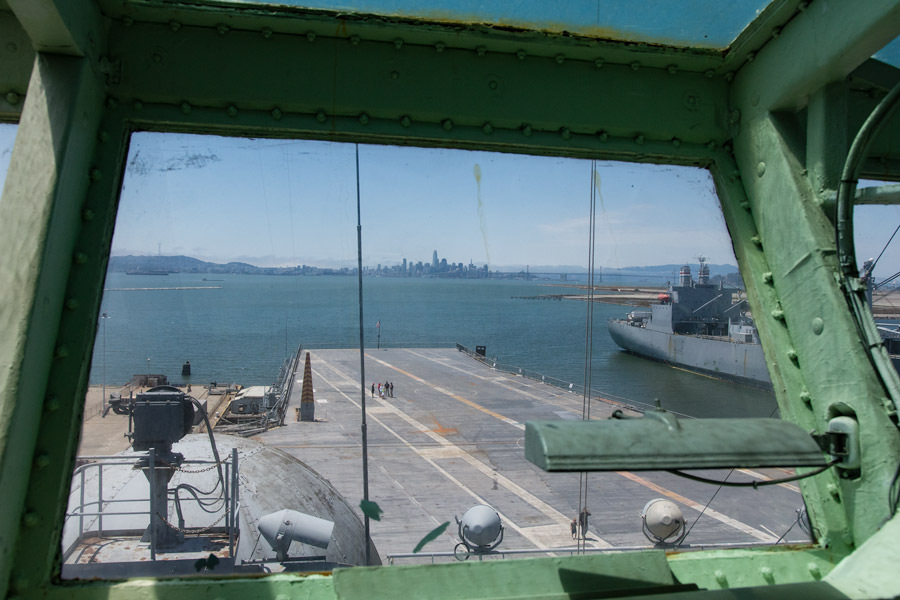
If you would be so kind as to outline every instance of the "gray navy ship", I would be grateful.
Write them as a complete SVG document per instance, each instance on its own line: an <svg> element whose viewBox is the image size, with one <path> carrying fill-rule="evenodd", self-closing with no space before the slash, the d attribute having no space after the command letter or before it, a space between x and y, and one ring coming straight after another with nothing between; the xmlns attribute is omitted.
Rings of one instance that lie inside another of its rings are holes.
<svg viewBox="0 0 900 600"><path fill-rule="evenodd" d="M693 280L690 265L681 267L677 286L670 284L668 288L648 310L634 310L624 319L609 319L608 326L611 337L619 346L631 353L699 373L764 389L773 389L762 350L752 319L745 314L746 302L732 300L737 289L709 283L709 267L701 255L697 282Z"/></svg>

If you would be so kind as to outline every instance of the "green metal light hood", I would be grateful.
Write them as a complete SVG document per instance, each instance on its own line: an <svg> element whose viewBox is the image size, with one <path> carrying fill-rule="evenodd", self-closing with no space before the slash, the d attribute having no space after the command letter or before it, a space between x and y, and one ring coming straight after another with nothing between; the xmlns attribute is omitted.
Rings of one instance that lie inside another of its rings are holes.
<svg viewBox="0 0 900 600"><path fill-rule="evenodd" d="M802 467L825 466L827 458L813 438L797 425L783 420L762 418L723 419L680 419L665 411L653 411L641 418L575 422L567 421L539 421L526 423L526 459L547 471L594 471L694 469L768 467Z"/></svg>

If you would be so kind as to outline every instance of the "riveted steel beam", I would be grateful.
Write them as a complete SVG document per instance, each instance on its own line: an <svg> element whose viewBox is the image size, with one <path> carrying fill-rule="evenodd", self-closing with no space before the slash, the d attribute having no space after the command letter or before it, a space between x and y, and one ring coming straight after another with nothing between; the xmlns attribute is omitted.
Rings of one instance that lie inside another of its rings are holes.
<svg viewBox="0 0 900 600"><path fill-rule="evenodd" d="M10 7L28 36L35 50L40 52L78 56L93 54L95 49L103 46L103 24L99 10L93 2L83 1L51 0L7 0Z"/></svg>
<svg viewBox="0 0 900 600"><path fill-rule="evenodd" d="M59 533L57 517L65 503L59 493L59 479L48 479L50 495L41 495L34 476L50 464L37 458L55 446L69 453L60 458L60 467L70 466L77 433L73 428L84 400L73 393L47 396L50 372L56 365L66 364L75 380L87 369L89 346L83 336L68 343L60 337L60 322L79 224L88 216L82 205L89 180L90 164L103 95L85 59L38 54L21 118L0 205L0 220L7 234L0 236L0 255L13 258L0 262L0 281L4 282L4 301L0 303L0 328L4 333L0 351L0 413L6 416L0 423L0 487L3 491L4 509L0 514L0 589L5 589L14 564L26 553L37 557L17 570L13 583L47 580L57 544L49 542ZM45 409L68 416L57 428L38 431ZM98 278L90 283L96 295Z"/></svg>
<svg viewBox="0 0 900 600"><path fill-rule="evenodd" d="M643 66L724 75L722 51L671 46L664 43L624 42L615 40L616 34L599 28L597 37L568 32L557 33L518 26L458 22L451 19L432 19L306 8L274 3L263 7L245 3L220 3L212 8L209 3L184 0L161 3L145 0L123 3L116 0L98 0L104 15L127 25L134 23L160 23L176 30L183 26L209 27L226 31L248 31L268 37L291 35L316 39L333 37L385 42L402 45L423 45L435 48L478 50L483 54L496 53L557 59L561 53L565 60L580 60L602 64L630 64L636 61Z"/></svg>
<svg viewBox="0 0 900 600"><path fill-rule="evenodd" d="M762 111L791 110L806 104L807 97L827 84L840 81L900 33L900 4L894 0L871 0L862 11L858 5L837 0L816 0L787 24L776 38L772 39L755 54L752 61L746 62L735 77L731 97L743 100L746 110L753 109Z"/></svg>
<svg viewBox="0 0 900 600"><path fill-rule="evenodd" d="M17 122L21 112L34 61L34 51L31 46L31 42L14 15L10 12L0 10L0 122Z"/></svg>
<svg viewBox="0 0 900 600"><path fill-rule="evenodd" d="M874 2L861 12L841 3L818 0L790 22L776 39L769 42L735 77L731 99L741 114L740 129L734 141L735 157L747 197L745 207L754 229L730 228L736 248L752 242L766 262L750 263L743 273L765 351L782 415L808 429L823 431L832 417L843 415L855 417L871 448L878 440L879 452L864 451L862 475L830 473L801 483L819 539L826 546L845 553L872 535L889 516L883 483L890 480L900 455L900 440L896 425L896 409L872 364L840 286L833 225L821 207L819 192L836 182L842 162L840 150L853 138L851 98L843 87L826 87L843 79L897 33L900 26L900 2ZM726 216L737 209L725 193L722 203ZM794 113L795 109L809 106L805 121Z"/></svg>
<svg viewBox="0 0 900 600"><path fill-rule="evenodd" d="M723 144L730 137L726 79L697 73L642 67L639 63L597 65L593 62L448 48L438 51L434 46L331 37L273 35L267 38L259 33L206 27L137 24L112 28L109 53L121 64L121 82L110 86L110 92L122 101L223 108L266 110L361 119L410 120L412 133L421 124L483 128L487 132L500 129L638 138L649 141Z"/></svg>

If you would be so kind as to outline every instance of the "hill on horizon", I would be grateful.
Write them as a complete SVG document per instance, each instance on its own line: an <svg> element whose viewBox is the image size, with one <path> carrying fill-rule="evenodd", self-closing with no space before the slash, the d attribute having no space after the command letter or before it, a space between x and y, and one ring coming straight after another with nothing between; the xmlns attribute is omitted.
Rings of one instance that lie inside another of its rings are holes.
<svg viewBox="0 0 900 600"><path fill-rule="evenodd" d="M168 256L158 255L129 255L125 256L111 256L109 262L109 272L146 271L191 272L244 273L257 272L273 269L268 267L261 267L245 262L214 263L183 255ZM630 274L638 276L672 277L682 267L684 263L671 263L662 265L632 266L617 268L603 266L597 271L607 275ZM586 268L573 265L528 265L528 270L532 273L588 273ZM710 276L722 276L739 272L736 265L707 263L710 269ZM492 266L492 270L506 272L525 271L526 265ZM692 272L695 276L698 269L697 264L690 264ZM275 268L293 268L293 266Z"/></svg>

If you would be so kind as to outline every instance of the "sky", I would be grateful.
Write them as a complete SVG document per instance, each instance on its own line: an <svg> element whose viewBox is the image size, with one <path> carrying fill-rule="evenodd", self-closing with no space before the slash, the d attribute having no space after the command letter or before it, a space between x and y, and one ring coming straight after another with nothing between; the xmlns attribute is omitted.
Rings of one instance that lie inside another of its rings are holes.
<svg viewBox="0 0 900 600"><path fill-rule="evenodd" d="M694 262L701 253L713 263L736 264L709 172L696 168L598 161L592 190L592 161L457 150L359 145L360 196L364 266L394 265L406 260L430 262L433 250L450 262L488 264L493 269L587 268L591 194L596 202L596 265L610 268ZM272 140L139 132L132 137L112 250L113 255L142 254L186 255L214 262L242 261L261 266L313 265L323 267L354 267L357 259L355 148L354 144L296 140ZM854 209L858 259L877 257L900 222L900 206L862 206ZM888 277L900 269L900 239L894 239L876 268L877 277ZM17 127L0 123L0 179L4 179Z"/></svg>
<svg viewBox="0 0 900 600"><path fill-rule="evenodd" d="M558 266L587 267L591 194L596 194L596 264L611 267L689 262L700 252L716 263L735 263L709 173L704 169L605 162L596 163L596 188L592 190L592 162L587 160L440 149L359 145L360 193L364 266L399 264L404 259L429 262L434 251L450 262L488 264L490 268ZM319 266L356 266L356 188L355 145L329 142L244 139L176 134L140 133L132 138L112 254L184 254L216 262L239 260L263 266L307 264Z"/></svg>

